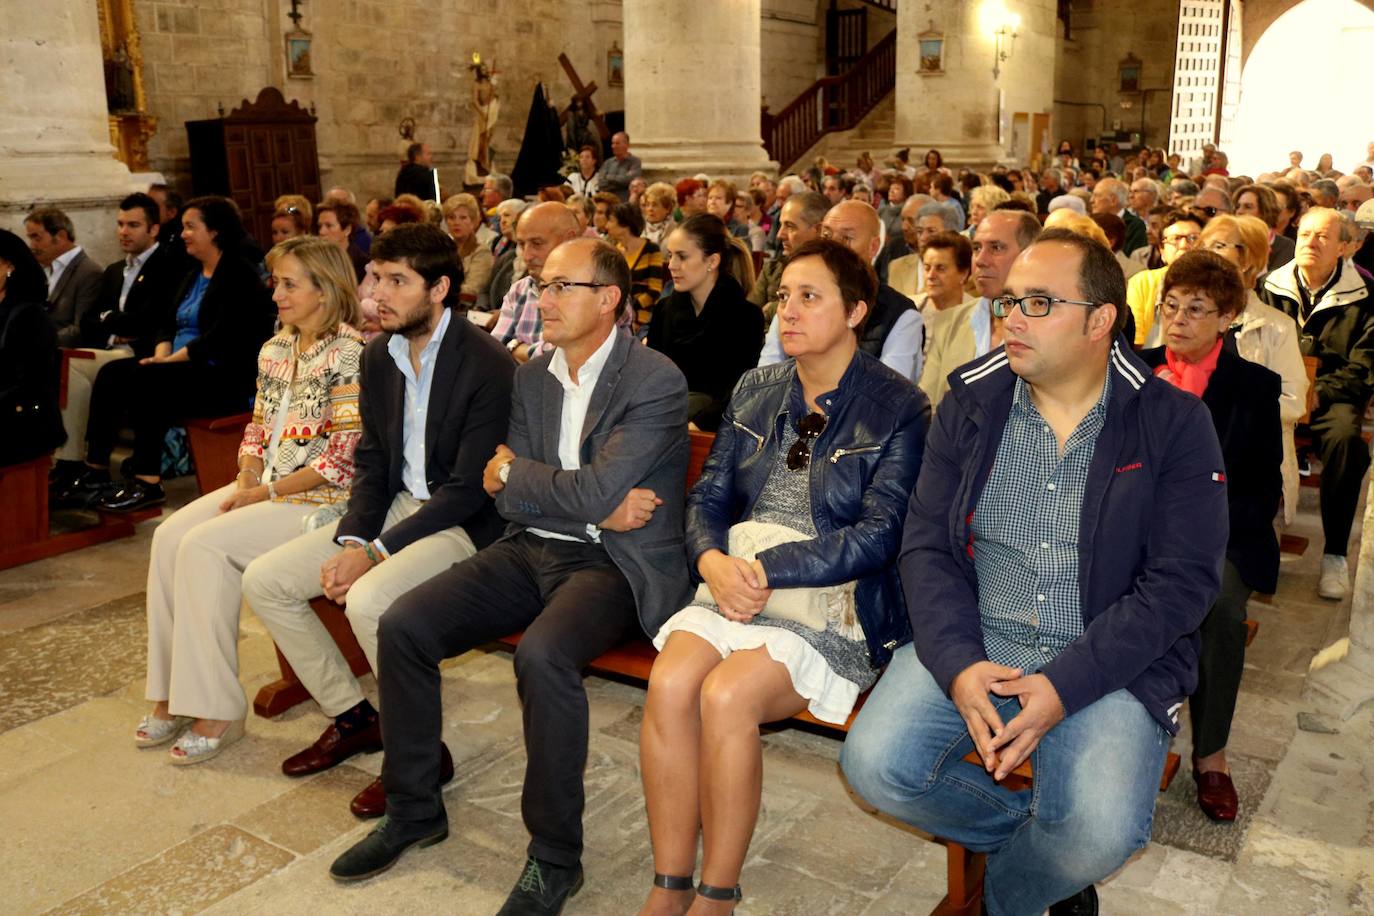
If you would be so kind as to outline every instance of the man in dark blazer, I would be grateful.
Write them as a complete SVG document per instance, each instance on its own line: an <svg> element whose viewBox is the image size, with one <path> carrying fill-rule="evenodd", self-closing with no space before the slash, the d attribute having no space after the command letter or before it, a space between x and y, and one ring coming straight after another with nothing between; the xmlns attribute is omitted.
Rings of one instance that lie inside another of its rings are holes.
<svg viewBox="0 0 1374 916"><path fill-rule="evenodd" d="M184 250L159 243L159 206L150 196L137 192L121 200L116 217L117 235L123 256L103 271L97 301L80 319L80 349L67 362L67 401L60 414L69 439L56 453L57 462L50 480L54 494L60 494L84 467L86 432L92 389L99 371L110 361L153 356L158 331L174 321L174 293L191 266Z"/></svg>
<svg viewBox="0 0 1374 916"><path fill-rule="evenodd" d="M244 572L243 593L304 685L333 721L314 744L283 762L285 775L302 776L328 769L356 753L381 750L382 736L377 714L308 602L322 594L344 605L354 633L374 671L379 671L377 621L398 597L493 542L503 525L481 482L486 462L506 434L515 364L500 344L454 312L463 271L451 240L437 227L410 223L377 238L372 252L380 280L374 293L383 334L365 349L360 397L363 433L355 454L355 473L346 515L337 523L309 532L251 562ZM352 812L364 818L385 812L385 796L379 779L353 799ZM452 777L452 760L444 749L444 782Z"/></svg>
<svg viewBox="0 0 1374 916"><path fill-rule="evenodd" d="M399 169L394 186L394 195L411 194L423 200L437 200L432 153L428 145L423 143L412 143L407 147L406 160Z"/></svg>
<svg viewBox="0 0 1374 916"><path fill-rule="evenodd" d="M402 597L382 618L379 643L387 818L379 828L335 861L330 872L338 880L358 880L388 869L410 846L436 843L447 837L447 820L440 790L440 661L524 628L514 663L523 707L527 758L521 814L532 837L523 873L501 913L556 913L581 884L583 773L588 747L588 710L581 672L588 662L631 635L651 634L689 598L688 573L684 550L683 491L688 454L686 381L671 361L616 328L617 317L628 307L630 279L623 257L604 241L576 239L556 247L545 262L539 306L553 350L517 369L509 436L487 465L483 483L510 524L502 540Z"/></svg>
<svg viewBox="0 0 1374 916"><path fill-rule="evenodd" d="M77 346L80 341L80 320L95 304L100 291L102 269L76 243L75 230L71 219L60 209L48 207L33 210L25 217L25 230L31 249L48 277L48 293L49 313L57 331L59 347Z"/></svg>

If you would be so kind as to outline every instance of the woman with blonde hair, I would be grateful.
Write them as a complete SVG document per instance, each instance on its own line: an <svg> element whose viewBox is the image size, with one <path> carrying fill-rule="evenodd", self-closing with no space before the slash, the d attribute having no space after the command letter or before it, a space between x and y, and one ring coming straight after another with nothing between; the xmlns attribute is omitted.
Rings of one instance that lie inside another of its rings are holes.
<svg viewBox="0 0 1374 916"><path fill-rule="evenodd" d="M996 185L984 184L970 190L968 201L968 226L966 236L971 239L974 231L984 217L994 209L997 205L1010 199L1009 193Z"/></svg>
<svg viewBox="0 0 1374 916"><path fill-rule="evenodd" d="M243 736L247 703L237 672L237 645L242 571L253 558L299 535L308 518L320 508L346 501L353 478L353 455L362 431L358 403L363 342L354 326L360 318L353 271L344 250L326 240L309 236L289 239L267 255L274 282L273 297L282 327L260 350L255 407L240 446L236 481L195 500L161 523L154 532L147 584L148 646L147 698L156 705L136 728L134 739L139 748L173 743L170 763L181 766L207 761Z"/></svg>
<svg viewBox="0 0 1374 916"><path fill-rule="evenodd" d="M645 223L643 238L661 247L668 235L677 228L677 224L673 219L673 213L677 203L676 191L673 186L664 182L655 182L647 187L640 200L640 207Z"/></svg>
<svg viewBox="0 0 1374 916"><path fill-rule="evenodd" d="M1237 350L1246 359L1264 366L1281 377L1279 412L1283 432L1282 489L1282 512L1284 525L1291 524L1297 508L1300 481L1294 438L1295 423L1307 412L1308 381L1299 345L1297 327L1290 316L1264 303L1254 291L1257 278L1266 268L1269 255L1269 227L1258 217L1220 214L1208 221L1201 234L1198 248L1217 254L1237 267L1247 291L1246 305L1229 329Z"/></svg>
<svg viewBox="0 0 1374 916"><path fill-rule="evenodd" d="M477 305L488 289L494 261L492 251L478 242L476 233L482 222L480 205L472 194L460 193L445 200L442 206L442 213L449 235L455 242L463 268L463 280L460 290L460 301L465 308L471 308Z"/></svg>
<svg viewBox="0 0 1374 916"><path fill-rule="evenodd" d="M280 195L274 203L274 213L270 223L272 244L275 245L289 238L310 234L313 217L313 209L307 199L300 195Z"/></svg>

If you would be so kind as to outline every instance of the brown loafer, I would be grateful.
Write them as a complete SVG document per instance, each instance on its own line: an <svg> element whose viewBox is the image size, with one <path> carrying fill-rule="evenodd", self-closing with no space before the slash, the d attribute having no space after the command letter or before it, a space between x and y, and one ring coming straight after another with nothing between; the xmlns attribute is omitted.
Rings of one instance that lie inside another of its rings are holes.
<svg viewBox="0 0 1374 916"><path fill-rule="evenodd" d="M386 813L386 796L382 778L378 777L354 797L350 803L350 811L361 820L381 817ZM455 771L452 756L446 744L441 743L441 765L439 781L440 786L445 785L453 779Z"/></svg>
<svg viewBox="0 0 1374 916"><path fill-rule="evenodd" d="M291 777L300 777L320 772L336 766L356 754L377 752L383 749L379 720L375 718L367 727L344 737L335 724L331 723L313 745L283 761L281 768L284 774Z"/></svg>
<svg viewBox="0 0 1374 916"><path fill-rule="evenodd" d="M1193 770L1193 777L1197 785L1197 799L1200 809L1213 821L1229 822L1235 820L1238 812L1238 797L1232 780L1229 774L1222 772L1200 772Z"/></svg>

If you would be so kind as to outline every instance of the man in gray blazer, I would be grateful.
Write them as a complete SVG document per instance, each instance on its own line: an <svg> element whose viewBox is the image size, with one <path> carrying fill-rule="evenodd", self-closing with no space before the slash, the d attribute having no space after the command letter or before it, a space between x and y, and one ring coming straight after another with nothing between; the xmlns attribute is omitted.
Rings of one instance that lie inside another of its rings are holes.
<svg viewBox="0 0 1374 916"><path fill-rule="evenodd" d="M523 709L528 759L521 810L532 838L521 877L501 914L556 913L581 884L583 774L588 744L588 708L581 673L588 662L633 634L651 634L689 598L689 582L684 546L683 490L688 457L686 381L663 355L639 345L615 323L629 302L630 277L624 258L606 242L579 238L556 247L545 262L539 301L547 340L557 348L520 367L515 374L509 435L486 468L483 484L510 525L499 541L404 595L380 618L379 653L387 816L379 828L333 863L331 874L338 880L362 879L389 868L409 846L433 844L447 837L447 819L439 790L441 715L439 662L524 628L514 663Z"/></svg>
<svg viewBox="0 0 1374 916"><path fill-rule="evenodd" d="M85 315L96 303L101 291L103 269L75 243L75 230L70 218L58 208L46 207L33 210L25 217L25 229L30 247L48 277L49 314L57 330L59 346L71 347L81 346L80 322Z"/></svg>

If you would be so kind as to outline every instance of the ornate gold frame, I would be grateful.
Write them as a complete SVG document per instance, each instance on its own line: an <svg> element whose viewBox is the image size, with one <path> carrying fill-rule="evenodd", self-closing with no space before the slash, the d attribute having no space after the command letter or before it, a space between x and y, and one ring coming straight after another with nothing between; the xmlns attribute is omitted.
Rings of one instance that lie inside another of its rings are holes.
<svg viewBox="0 0 1374 916"><path fill-rule="evenodd" d="M143 75L143 53L132 0L98 0L102 60L111 62L122 45L132 68L133 109L109 113L110 138L118 158L133 171L148 171L148 142L156 131L157 120L147 112L147 96Z"/></svg>

